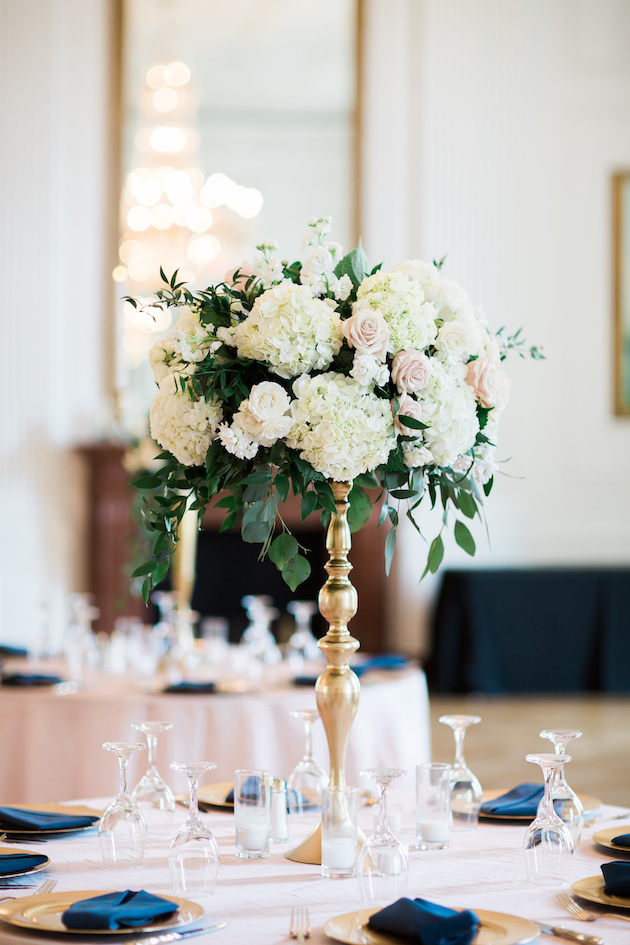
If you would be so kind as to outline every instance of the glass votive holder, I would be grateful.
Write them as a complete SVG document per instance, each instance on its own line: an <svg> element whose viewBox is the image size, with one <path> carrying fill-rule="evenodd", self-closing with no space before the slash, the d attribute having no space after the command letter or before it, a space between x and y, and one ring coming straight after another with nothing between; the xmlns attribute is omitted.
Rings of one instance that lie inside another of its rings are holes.
<svg viewBox="0 0 630 945"><path fill-rule="evenodd" d="M269 856L270 812L270 775L268 771L254 769L250 770L243 770L234 771L234 802L236 841L236 856L243 858L255 858Z"/></svg>
<svg viewBox="0 0 630 945"><path fill-rule="evenodd" d="M357 788L335 786L324 789L322 793L321 863L322 875L329 878L347 878L356 876L358 846L358 802L359 792Z"/></svg>
<svg viewBox="0 0 630 945"><path fill-rule="evenodd" d="M415 850L434 850L443 849L448 846L451 818L450 802L451 798L451 764L427 762L416 766L416 839Z"/></svg>

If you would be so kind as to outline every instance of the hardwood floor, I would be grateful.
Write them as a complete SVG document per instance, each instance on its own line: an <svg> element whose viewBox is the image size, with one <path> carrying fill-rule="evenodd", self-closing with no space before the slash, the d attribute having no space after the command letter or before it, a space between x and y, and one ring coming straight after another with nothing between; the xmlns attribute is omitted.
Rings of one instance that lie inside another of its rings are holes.
<svg viewBox="0 0 630 945"><path fill-rule="evenodd" d="M450 761L453 755L453 736L449 727L438 722L439 716L449 713L475 714L482 717L482 723L468 729L465 745L466 761L484 788L510 788L523 781L540 779L540 770L524 760L527 753L552 749L551 743L538 736L543 728L576 728L583 732L583 737L571 743L568 750L573 759L568 765L566 771L568 783L579 793L594 795L607 802L630 807L630 695L585 694L570 697L492 696L455 696L435 695L431 696L431 717L433 761Z"/></svg>

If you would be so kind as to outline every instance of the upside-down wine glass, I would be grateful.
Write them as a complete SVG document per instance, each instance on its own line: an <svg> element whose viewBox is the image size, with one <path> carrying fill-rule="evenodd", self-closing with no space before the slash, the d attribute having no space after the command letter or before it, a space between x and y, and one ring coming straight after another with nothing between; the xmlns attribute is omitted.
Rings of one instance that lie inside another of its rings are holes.
<svg viewBox="0 0 630 945"><path fill-rule="evenodd" d="M479 781L467 766L464 756L464 740L467 727L481 722L481 717L469 715L445 715L439 718L439 722L450 726L453 730L455 741L455 758L452 766L451 777L451 800L452 822L453 828L471 829L477 826L482 798L482 789Z"/></svg>
<svg viewBox="0 0 630 945"><path fill-rule="evenodd" d="M552 782L554 773L559 766L571 760L570 756L547 753L538 753L525 756L528 762L539 764L542 770L544 779L544 796L536 817L527 830L524 842L524 850L527 879L528 883L552 888L565 885L568 862L573 850L573 841L568 827L555 812L552 794Z"/></svg>
<svg viewBox="0 0 630 945"><path fill-rule="evenodd" d="M299 672L305 660L321 660L322 654L317 645L317 640L313 634L311 627L313 614L317 613L318 608L316 603L311 601L296 601L287 603L287 611L294 616L295 628L286 646L286 653L292 669Z"/></svg>
<svg viewBox="0 0 630 945"><path fill-rule="evenodd" d="M170 766L172 770L182 771L187 777L189 782L189 810L187 820L172 839L169 851L169 867L175 894L185 894L201 897L213 894L215 889L219 860L219 852L217 843L211 831L200 822L197 793L199 779L206 771L216 768L216 762L172 762Z"/></svg>
<svg viewBox="0 0 630 945"><path fill-rule="evenodd" d="M552 795L554 808L559 817L567 826L571 834L575 850L579 847L580 839L584 821L584 809L581 801L568 784L565 777L564 764L559 764L555 771L552 783ZM553 742L556 755L566 754L566 748L569 742L582 736L582 732L578 730L558 729L540 731L540 737L549 739Z"/></svg>
<svg viewBox="0 0 630 945"><path fill-rule="evenodd" d="M304 723L306 741L304 755L294 768L287 781L287 797L289 812L293 815L301 817L321 810L321 792L328 786L329 780L328 776L314 759L312 751L312 731L314 723L319 719L319 713L317 709L290 710L290 715L294 718L301 719Z"/></svg>
<svg viewBox="0 0 630 945"><path fill-rule="evenodd" d="M129 759L134 751L144 750L146 746L142 743L116 742L105 742L102 747L106 750L114 752L118 758L120 775L119 791L115 799L107 806L99 825L99 837L103 861L106 866L131 867L139 867L142 863L147 833L147 824L142 812L132 799L128 792L126 773Z"/></svg>
<svg viewBox="0 0 630 945"><path fill-rule="evenodd" d="M407 853L401 843L390 830L387 813L387 788L392 781L406 774L405 770L390 768L371 768L361 772L362 776L368 776L375 781L379 789L379 822L376 830L364 843L359 854L357 869L362 901L368 902L393 901L404 895L407 885L409 862Z"/></svg>
<svg viewBox="0 0 630 945"><path fill-rule="evenodd" d="M131 793L132 800L149 816L149 827L157 836L170 836L175 808L175 798L171 789L161 776L157 768L156 759L157 742L159 734L173 728L173 723L166 721L148 721L139 723L132 723L132 727L145 735L148 749L147 770Z"/></svg>

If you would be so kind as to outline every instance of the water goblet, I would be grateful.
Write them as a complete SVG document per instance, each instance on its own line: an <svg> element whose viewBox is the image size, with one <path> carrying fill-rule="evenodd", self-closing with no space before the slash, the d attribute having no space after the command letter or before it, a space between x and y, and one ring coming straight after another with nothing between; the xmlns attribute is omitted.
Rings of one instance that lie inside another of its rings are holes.
<svg viewBox="0 0 630 945"><path fill-rule="evenodd" d="M168 860L174 891L177 895L184 894L200 897L212 895L215 889L219 860L219 852L217 843L211 831L200 822L197 791L199 779L206 771L216 768L216 762L201 762L172 762L170 766L172 770L182 771L187 777L189 782L189 810L187 820L174 836L170 845Z"/></svg>
<svg viewBox="0 0 630 945"><path fill-rule="evenodd" d="M536 817L527 830L524 842L524 850L527 879L528 883L552 888L565 885L568 860L573 851L573 841L568 827L555 812L552 794L552 780L557 767L571 760L570 756L547 753L526 755L526 761L540 765L544 779L544 796Z"/></svg>
<svg viewBox="0 0 630 945"><path fill-rule="evenodd" d="M294 616L295 628L287 644L286 651L291 668L298 673L301 669L305 660L314 660L321 659L322 654L317 645L317 640L311 630L312 617L318 610L316 602L295 600L287 603L287 611Z"/></svg>
<svg viewBox="0 0 630 945"><path fill-rule="evenodd" d="M371 777L379 787L379 820L377 829L366 841L360 850L357 868L362 901L366 902L393 901L404 895L407 885L409 862L406 850L390 829L387 813L387 788L392 781L407 774L404 770L391 768L373 768L364 770L361 775Z"/></svg>
<svg viewBox="0 0 630 945"><path fill-rule="evenodd" d="M570 831L575 849L579 847L580 839L584 821L584 812L582 802L568 784L565 777L564 764L559 764L555 771L552 783L552 796L555 811ZM549 739L553 742L556 755L566 754L566 748L569 742L582 736L582 732L577 730L559 729L549 729L540 732L540 737Z"/></svg>
<svg viewBox="0 0 630 945"><path fill-rule="evenodd" d="M321 807L321 791L328 786L329 780L327 775L314 759L312 751L312 731L314 723L319 719L319 714L317 709L290 710L291 717L301 719L304 723L306 740L304 754L291 773L287 781L287 796L289 811L292 815L302 818L310 813L320 812Z"/></svg>
<svg viewBox="0 0 630 945"><path fill-rule="evenodd" d="M132 723L132 727L146 735L148 754L148 762L146 771L131 793L132 800L144 811L151 829L159 836L166 836L170 835L175 808L175 799L172 790L159 773L156 763L157 740L160 733L173 729L173 723L165 721L149 721L138 723Z"/></svg>
<svg viewBox="0 0 630 945"><path fill-rule="evenodd" d="M481 720L480 716L464 715L445 715L440 717L439 722L451 727L453 731L455 740L455 758L452 766L451 777L451 800L452 822L453 828L470 829L477 827L482 797L482 790L479 781L467 766L464 756L464 740L467 727L474 724L478 724Z"/></svg>
<svg viewBox="0 0 630 945"><path fill-rule="evenodd" d="M105 866L130 867L139 867L142 863L147 833L147 824L142 812L132 799L128 792L126 773L129 759L134 751L144 750L146 746L142 743L114 742L105 742L102 747L115 753L119 762L120 781L118 794L105 810L99 825L99 837L102 857Z"/></svg>

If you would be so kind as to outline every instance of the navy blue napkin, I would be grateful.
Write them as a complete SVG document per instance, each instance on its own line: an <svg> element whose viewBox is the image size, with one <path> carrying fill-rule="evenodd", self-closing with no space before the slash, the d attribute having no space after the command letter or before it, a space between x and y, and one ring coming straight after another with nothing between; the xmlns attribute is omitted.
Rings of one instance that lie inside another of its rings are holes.
<svg viewBox="0 0 630 945"><path fill-rule="evenodd" d="M617 844L617 845L630 848L630 832L613 838L612 843Z"/></svg>
<svg viewBox="0 0 630 945"><path fill-rule="evenodd" d="M14 854L0 854L0 875L6 876L26 871L41 865L47 861L47 856L23 853L16 853Z"/></svg>
<svg viewBox="0 0 630 945"><path fill-rule="evenodd" d="M240 795L241 801L250 802L257 802L260 792L260 778L256 775L249 776L242 786ZM226 803L230 804L234 804L234 789L233 787L226 797Z"/></svg>
<svg viewBox="0 0 630 945"><path fill-rule="evenodd" d="M63 681L60 677L52 675L18 673L2 675L0 683L4 686L28 687L51 686L60 683Z"/></svg>
<svg viewBox="0 0 630 945"><path fill-rule="evenodd" d="M0 644L0 658L4 657L11 658L24 658L28 656L28 652L25 648L2 644Z"/></svg>
<svg viewBox="0 0 630 945"><path fill-rule="evenodd" d="M69 929L102 929L115 930L121 928L143 926L172 915L178 908L177 904L143 891L127 891L110 893L73 903L61 916L62 922Z"/></svg>
<svg viewBox="0 0 630 945"><path fill-rule="evenodd" d="M359 677L372 670L388 670L399 669L408 664L408 659L404 656L392 654L383 654L367 660L363 663L351 667L355 674ZM312 686L317 682L317 677L313 676L298 676L293 679L294 686L305 687Z"/></svg>
<svg viewBox="0 0 630 945"><path fill-rule="evenodd" d="M613 861L601 865L601 869L605 880L605 889L608 894L626 898L630 898L630 862L622 861Z"/></svg>
<svg viewBox="0 0 630 945"><path fill-rule="evenodd" d="M413 900L403 898L371 916L368 922L369 927L381 932L402 936L425 945L468 945L474 937L480 924L480 920L473 911L467 910L460 912L417 898Z"/></svg>
<svg viewBox="0 0 630 945"><path fill-rule="evenodd" d="M517 817L531 817L532 819L536 816L539 803L545 791L542 785L527 782L520 785L493 800L482 803L480 811L489 816L497 815Z"/></svg>
<svg viewBox="0 0 630 945"><path fill-rule="evenodd" d="M75 815L7 807L0 807L0 830L13 830L17 829L45 831L67 829L78 829L92 825L100 819L97 815Z"/></svg>
<svg viewBox="0 0 630 945"><path fill-rule="evenodd" d="M163 693L169 694L203 694L214 693L216 688L215 683L211 682L199 683L182 681L182 682L170 685L162 690Z"/></svg>

